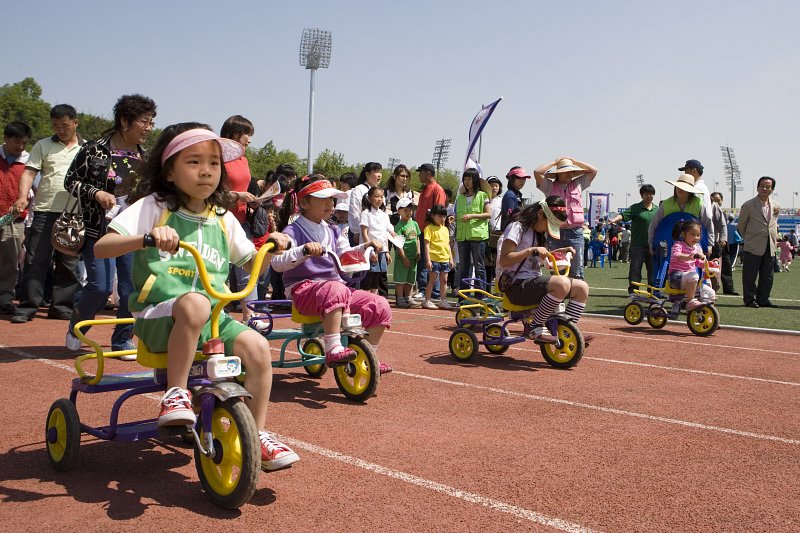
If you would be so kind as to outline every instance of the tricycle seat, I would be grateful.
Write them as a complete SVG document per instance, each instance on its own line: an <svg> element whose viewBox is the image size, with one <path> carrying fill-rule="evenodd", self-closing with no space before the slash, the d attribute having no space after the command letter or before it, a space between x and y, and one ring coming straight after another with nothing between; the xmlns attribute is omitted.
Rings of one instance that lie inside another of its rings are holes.
<svg viewBox="0 0 800 533"><path fill-rule="evenodd" d="M322 317L319 315L306 315L299 312L293 304L292 309L292 321L298 324L316 324L322 322Z"/></svg>
<svg viewBox="0 0 800 533"><path fill-rule="evenodd" d="M168 352L160 353L152 352L141 339L138 339L137 348L137 362L141 365L149 368L160 369L167 369ZM195 354L194 361L203 361L205 357L200 350Z"/></svg>
<svg viewBox="0 0 800 533"><path fill-rule="evenodd" d="M503 294L502 306L504 310L512 312L522 312L532 310L537 308L539 304L527 305L517 305L510 302L505 294Z"/></svg>

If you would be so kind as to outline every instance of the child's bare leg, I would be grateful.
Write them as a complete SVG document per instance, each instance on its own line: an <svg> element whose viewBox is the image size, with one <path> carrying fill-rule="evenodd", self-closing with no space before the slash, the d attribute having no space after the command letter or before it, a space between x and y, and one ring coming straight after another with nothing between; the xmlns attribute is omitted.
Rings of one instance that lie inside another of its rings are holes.
<svg viewBox="0 0 800 533"><path fill-rule="evenodd" d="M589 290L589 286L585 281L581 280L573 280L571 288L569 294L570 299L581 303L586 304L588 300Z"/></svg>
<svg viewBox="0 0 800 533"><path fill-rule="evenodd" d="M168 388L176 387L187 389L188 376L197 348L198 341L203 328L210 316L211 308L209 300L200 293L187 293L177 298L172 310L172 316L175 321L168 340L168 349L167 376Z"/></svg>
<svg viewBox="0 0 800 533"><path fill-rule="evenodd" d="M300 459L296 452L265 431L268 403L271 390L272 379L271 360L268 342L256 332L250 330L243 332L237 336L234 342L234 353L240 356L247 370L245 381L245 388L252 394L252 398L244 400L253 415L259 434L259 440L261 444L261 469L271 471L287 467L296 462Z"/></svg>
<svg viewBox="0 0 800 533"><path fill-rule="evenodd" d="M694 299L697 286L698 277L696 272L688 272L683 275L681 279L681 289L685 291L687 300Z"/></svg>
<svg viewBox="0 0 800 533"><path fill-rule="evenodd" d="M379 343L385 330L385 326L381 325L377 325L365 329L369 334L368 340L373 346L377 346Z"/></svg>
<svg viewBox="0 0 800 533"><path fill-rule="evenodd" d="M323 314L323 330L325 335L339 334L341 330L341 320L343 311L341 307L333 310L326 314Z"/></svg>
<svg viewBox="0 0 800 533"><path fill-rule="evenodd" d="M253 415L258 431L264 430L271 388L272 376L270 349L266 339L253 330L243 332L237 336L234 342L234 353L240 357L246 369L246 373L244 387L252 394L252 398L244 400Z"/></svg>
<svg viewBox="0 0 800 533"><path fill-rule="evenodd" d="M425 300L430 301L432 293L435 283L436 277L438 274L432 271L429 271L428 276L428 281L425 290ZM440 286L441 288L441 283Z"/></svg>

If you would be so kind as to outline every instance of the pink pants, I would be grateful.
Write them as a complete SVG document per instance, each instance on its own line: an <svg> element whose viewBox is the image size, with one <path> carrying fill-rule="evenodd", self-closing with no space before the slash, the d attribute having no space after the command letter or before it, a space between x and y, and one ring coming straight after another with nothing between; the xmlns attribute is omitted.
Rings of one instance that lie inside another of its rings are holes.
<svg viewBox="0 0 800 533"><path fill-rule="evenodd" d="M300 283L291 290L291 295L294 305L300 313L308 315L321 315L326 314L336 309L342 308L344 313L352 312L360 315L363 327L368 328L378 326L390 327L392 315L391 309L387 300L379 295L366 291L351 289L341 282L337 281L316 281L308 280Z"/></svg>

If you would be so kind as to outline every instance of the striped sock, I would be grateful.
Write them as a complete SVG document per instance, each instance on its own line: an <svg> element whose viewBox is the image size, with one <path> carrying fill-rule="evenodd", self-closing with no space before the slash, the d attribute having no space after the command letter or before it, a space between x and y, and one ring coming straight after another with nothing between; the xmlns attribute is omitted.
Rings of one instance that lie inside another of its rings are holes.
<svg viewBox="0 0 800 533"><path fill-rule="evenodd" d="M534 325L543 325L545 322L553 313L558 307L560 301L548 293L541 301L533 314L532 321Z"/></svg>
<svg viewBox="0 0 800 533"><path fill-rule="evenodd" d="M577 323L582 315L585 309L586 304L574 300L570 300L567 305L565 312L567 316L573 320L573 322Z"/></svg>

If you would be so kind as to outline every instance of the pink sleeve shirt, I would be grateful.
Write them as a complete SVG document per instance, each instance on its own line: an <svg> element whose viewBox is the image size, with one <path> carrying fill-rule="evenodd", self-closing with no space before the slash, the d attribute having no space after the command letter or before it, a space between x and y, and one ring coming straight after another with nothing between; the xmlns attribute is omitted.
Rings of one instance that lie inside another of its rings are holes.
<svg viewBox="0 0 800 533"><path fill-rule="evenodd" d="M669 268L669 272L679 271L680 272L687 272L701 265L700 260L694 260L686 261L678 258L679 255L696 254L702 254L702 251L699 245L689 246L683 241L677 240L679 241L675 241L671 249L671 254Z"/></svg>

